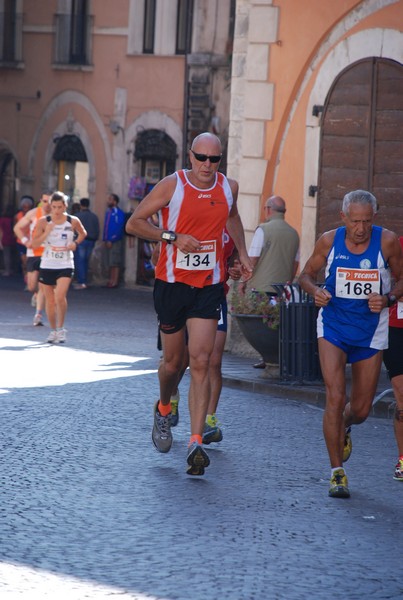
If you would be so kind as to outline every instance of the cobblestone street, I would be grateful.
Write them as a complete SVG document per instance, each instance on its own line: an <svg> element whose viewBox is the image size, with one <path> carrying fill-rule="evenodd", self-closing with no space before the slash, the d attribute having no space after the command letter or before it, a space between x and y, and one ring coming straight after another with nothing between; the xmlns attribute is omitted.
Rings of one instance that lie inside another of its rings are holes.
<svg viewBox="0 0 403 600"><path fill-rule="evenodd" d="M218 413L225 434L222 442L208 447L211 464L202 478L186 476L186 448L189 432L187 403L188 375L181 384L180 423L174 430L174 443L170 454L158 454L151 443L152 405L158 396L156 322L150 288L108 290L100 288L69 292L68 337L66 345L51 346L45 343L49 327L33 327L29 294L23 292L20 281L1 282L0 393L1 411L0 598L65 599L239 600L374 599L395 599L403 597L401 569L403 485L392 479L396 450L391 419L370 417L364 425L353 428L353 453L346 467L352 497L347 500L328 498L329 467L322 432L322 407L295 399L224 387Z"/></svg>

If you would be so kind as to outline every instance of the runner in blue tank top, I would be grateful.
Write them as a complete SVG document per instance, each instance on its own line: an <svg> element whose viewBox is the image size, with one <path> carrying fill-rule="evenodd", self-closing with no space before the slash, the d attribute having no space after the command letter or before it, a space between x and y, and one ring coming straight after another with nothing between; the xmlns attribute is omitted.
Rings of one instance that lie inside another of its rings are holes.
<svg viewBox="0 0 403 600"><path fill-rule="evenodd" d="M355 346L380 350L387 347L388 329L388 315L386 310L379 313L370 312L368 301L369 293L385 294L390 291L390 272L382 253L381 244L382 228L373 226L370 242L367 249L361 253L357 254L350 252L346 245L346 227L342 227L336 230L332 247L327 258L327 264L325 276L325 289L331 294L332 298L328 305L320 310L318 320L318 337L323 337L341 348L343 343Z"/></svg>
<svg viewBox="0 0 403 600"><path fill-rule="evenodd" d="M357 190L344 195L341 216L344 227L324 233L319 239L299 278L301 287L314 297L316 306L320 308L317 323L319 353L322 372L326 388L326 404L323 422L324 435L332 468L329 493L331 497L350 497L348 483L343 463L348 460L352 448L350 432L351 425L364 422L370 411L377 386L382 360L382 350L388 346L388 309L403 293L403 254L397 237L393 232L373 225L377 209L377 199L367 191ZM352 363L352 390L350 400L346 403L346 363ZM325 286L317 284L317 276L325 266ZM390 269L397 274L396 282L391 291Z"/></svg>

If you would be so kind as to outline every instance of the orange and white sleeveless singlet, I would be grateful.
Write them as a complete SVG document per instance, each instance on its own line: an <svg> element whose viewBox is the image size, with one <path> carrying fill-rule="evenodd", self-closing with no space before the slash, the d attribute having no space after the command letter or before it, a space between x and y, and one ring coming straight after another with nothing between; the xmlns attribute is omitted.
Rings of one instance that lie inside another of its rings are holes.
<svg viewBox="0 0 403 600"><path fill-rule="evenodd" d="M190 183L185 170L176 172L177 182L174 193L168 205L162 208L159 215L160 219L160 225L163 229L191 235L201 241L202 251L184 254L173 244L162 243L160 255L155 273L156 278L171 283L179 282L200 288L222 282L225 277L225 267L223 253L223 233L233 202L232 192L227 178L221 173L217 173L214 185L208 189L199 189Z"/></svg>
<svg viewBox="0 0 403 600"><path fill-rule="evenodd" d="M34 232L37 225L38 220L43 216L43 211L41 205L36 208L35 218L31 221L30 226L30 240L34 239L33 238ZM27 257L41 257L43 253L44 249L44 245L42 245L37 248L27 248Z"/></svg>

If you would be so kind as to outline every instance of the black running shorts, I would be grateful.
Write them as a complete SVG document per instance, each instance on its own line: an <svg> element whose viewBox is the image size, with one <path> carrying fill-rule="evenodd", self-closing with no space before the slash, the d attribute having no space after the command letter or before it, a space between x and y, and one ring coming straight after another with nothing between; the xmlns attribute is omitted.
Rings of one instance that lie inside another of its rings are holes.
<svg viewBox="0 0 403 600"><path fill-rule="evenodd" d="M168 283L164 281L156 279L154 286L154 304L158 319L161 332L169 334L174 333L182 329L186 324L187 319L192 318L214 319L218 321L220 317L220 310L221 304L225 299L223 283L211 285L203 288L198 288L181 283Z"/></svg>
<svg viewBox="0 0 403 600"><path fill-rule="evenodd" d="M32 257L27 257L27 262L26 264L27 268L27 272L32 272L39 271L40 269L41 256L34 256Z"/></svg>
<svg viewBox="0 0 403 600"><path fill-rule="evenodd" d="M403 345L403 327L389 327L389 347L383 353L383 360L390 378L392 378L403 374L403 355L402 351Z"/></svg>
<svg viewBox="0 0 403 600"><path fill-rule="evenodd" d="M52 286L56 285L58 279L63 277L72 278L74 274L74 270L70 268L63 269L40 269L39 274L39 281L46 285L52 285Z"/></svg>

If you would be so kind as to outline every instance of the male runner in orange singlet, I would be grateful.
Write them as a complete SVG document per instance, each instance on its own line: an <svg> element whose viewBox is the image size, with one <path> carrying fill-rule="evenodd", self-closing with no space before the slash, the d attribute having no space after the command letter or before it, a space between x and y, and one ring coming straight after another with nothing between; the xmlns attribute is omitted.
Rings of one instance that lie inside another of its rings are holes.
<svg viewBox="0 0 403 600"><path fill-rule="evenodd" d="M202 475L210 460L202 445L203 430L210 397L209 364L214 345L221 301L224 297L223 283L225 274L223 251L223 232L226 227L236 246L245 279L251 277L252 265L245 247L244 231L237 209L238 184L218 172L222 152L220 140L214 134L202 133L194 139L189 155L191 170L181 170L162 179L138 206L126 225L127 233L152 241L161 241L161 252L156 268L156 278L154 290L154 303L158 317L164 355L159 368L160 398L155 404L152 439L157 451L168 452L172 444L170 398L176 387L185 349L185 332L187 328L190 371L189 405L191 424L187 461L189 475ZM158 212L160 227L152 225L150 217Z"/></svg>

